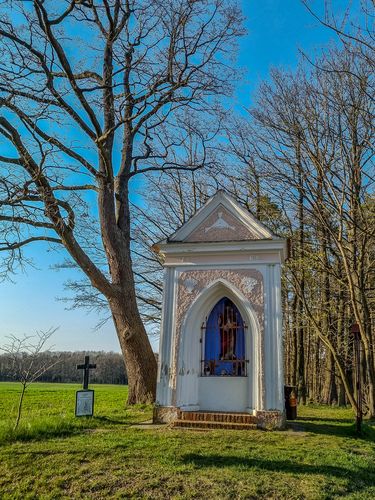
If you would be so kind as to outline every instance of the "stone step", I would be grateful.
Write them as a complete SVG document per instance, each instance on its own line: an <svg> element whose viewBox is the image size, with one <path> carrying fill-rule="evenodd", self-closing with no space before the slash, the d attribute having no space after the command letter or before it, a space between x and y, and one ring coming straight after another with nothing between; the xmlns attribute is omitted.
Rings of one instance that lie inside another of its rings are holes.
<svg viewBox="0 0 375 500"><path fill-rule="evenodd" d="M178 419L173 422L173 427L178 428L185 428L208 429L223 429L246 430L252 430L257 429L257 425L254 423L249 423L227 422L208 421L198 420L184 420Z"/></svg>
<svg viewBox="0 0 375 500"><path fill-rule="evenodd" d="M254 416L247 413L225 412L217 412L195 411L180 411L178 419L184 421L182 420L193 421L197 421L230 423L249 424L256 424L258 419Z"/></svg>

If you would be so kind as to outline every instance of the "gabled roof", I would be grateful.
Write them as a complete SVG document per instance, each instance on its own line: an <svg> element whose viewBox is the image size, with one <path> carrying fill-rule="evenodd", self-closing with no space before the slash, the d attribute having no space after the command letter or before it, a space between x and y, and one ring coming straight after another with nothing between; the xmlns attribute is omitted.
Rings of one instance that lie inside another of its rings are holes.
<svg viewBox="0 0 375 500"><path fill-rule="evenodd" d="M214 195L184 224L173 234L168 239L159 243L187 242L185 243L204 242L233 241L242 241L272 239L280 239L268 229L234 199L224 191L220 190Z"/></svg>

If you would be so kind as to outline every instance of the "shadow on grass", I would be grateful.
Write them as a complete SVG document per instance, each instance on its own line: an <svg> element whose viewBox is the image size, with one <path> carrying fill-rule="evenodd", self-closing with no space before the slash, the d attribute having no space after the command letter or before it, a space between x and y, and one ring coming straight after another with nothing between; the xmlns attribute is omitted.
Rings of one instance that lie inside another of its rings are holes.
<svg viewBox="0 0 375 500"><path fill-rule="evenodd" d="M29 420L26 417L15 431L12 424L6 425L0 428L0 444L24 441L38 441L59 438L63 438L87 432L89 430L94 430L102 425L102 419L99 417L88 417L70 418L64 419L56 417L48 417L43 419Z"/></svg>
<svg viewBox="0 0 375 500"><path fill-rule="evenodd" d="M125 425L129 425L129 421L126 418L118 419L105 416L96 416L91 418L93 418L93 421L95 421L106 424Z"/></svg>
<svg viewBox="0 0 375 500"><path fill-rule="evenodd" d="M34 421L21 423L17 430L13 430L13 425L4 426L0 428L0 445L23 441L38 441L59 438L65 438L74 435L82 434L99 429L103 429L128 428L133 425L138 424L140 425L145 424L144 415L138 419L120 418L113 418L106 416L83 417L85 416L66 420L52 419Z"/></svg>
<svg viewBox="0 0 375 500"><path fill-rule="evenodd" d="M5 444L9 444L14 442L35 441L45 440L59 438L64 438L69 436L78 434L84 431L84 429L73 425L69 426L65 425L63 426L39 427L21 427L16 430L12 428L3 428L0 432L0 445Z"/></svg>
<svg viewBox="0 0 375 500"><path fill-rule="evenodd" d="M354 418L334 418L314 417L298 417L296 421L309 421L316 422L314 421L321 422L328 422L345 423L349 423L353 424Z"/></svg>
<svg viewBox="0 0 375 500"><path fill-rule="evenodd" d="M375 468L371 467L367 468L360 468L353 470L343 467L328 465L315 465L305 464L287 461L240 457L232 455L228 456L216 454L204 455L191 453L182 456L182 460L184 464L189 465L193 464L196 468L212 467L219 468L234 467L258 469L262 471L279 472L297 475L303 475L307 474L312 475L321 475L347 480L347 491L357 491L375 485Z"/></svg>
<svg viewBox="0 0 375 500"><path fill-rule="evenodd" d="M362 434L357 434L355 425L352 420L344 419L333 419L305 418L299 418L294 421L288 421L287 424L289 428L294 429L298 431L309 432L316 434L329 435L343 437L356 438L374 442L375 440L375 429L370 421L369 423L366 422L362 424Z"/></svg>

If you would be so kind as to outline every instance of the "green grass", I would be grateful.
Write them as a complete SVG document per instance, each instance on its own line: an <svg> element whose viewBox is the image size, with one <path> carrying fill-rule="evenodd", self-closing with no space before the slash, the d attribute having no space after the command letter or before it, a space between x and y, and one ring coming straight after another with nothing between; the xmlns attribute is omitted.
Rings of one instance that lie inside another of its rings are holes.
<svg viewBox="0 0 375 500"><path fill-rule="evenodd" d="M0 383L0 499L63 498L151 498L226 498L329 499L334 498L375 499L375 429L368 425L363 436L359 438L354 434L352 410L313 406L299 408L299 418L292 430L276 432L250 431L206 431L178 430L165 427L132 426L151 418L152 407L125 408L126 388L115 386L95 386L95 418L74 418L75 385L63 384L33 384L26 393L24 412L18 433L14 435L10 430L16 414L18 394L17 384Z"/></svg>
<svg viewBox="0 0 375 500"><path fill-rule="evenodd" d="M127 397L127 387L111 385L93 385L89 387L95 389L94 418L76 418L74 414L76 390L81 389L81 385L71 384L59 384L35 383L28 388L25 396L20 424L16 432L12 431L16 419L20 389L20 384L14 383L0 383L0 444L16 440L23 440L42 439L80 433L92 429L104 427L108 429L122 425L129 425L150 418L152 410L149 406L139 405L126 410L124 403Z"/></svg>

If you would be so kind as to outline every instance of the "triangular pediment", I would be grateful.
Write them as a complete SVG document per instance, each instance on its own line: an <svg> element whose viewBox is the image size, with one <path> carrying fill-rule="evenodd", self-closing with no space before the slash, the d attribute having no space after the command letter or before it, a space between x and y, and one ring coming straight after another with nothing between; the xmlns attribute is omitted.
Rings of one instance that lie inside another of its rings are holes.
<svg viewBox="0 0 375 500"><path fill-rule="evenodd" d="M212 197L193 216L193 217L167 239L171 242L207 242L238 241L271 239L276 238L270 231L251 214L233 199L233 198L222 191L219 191Z"/></svg>

